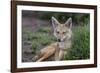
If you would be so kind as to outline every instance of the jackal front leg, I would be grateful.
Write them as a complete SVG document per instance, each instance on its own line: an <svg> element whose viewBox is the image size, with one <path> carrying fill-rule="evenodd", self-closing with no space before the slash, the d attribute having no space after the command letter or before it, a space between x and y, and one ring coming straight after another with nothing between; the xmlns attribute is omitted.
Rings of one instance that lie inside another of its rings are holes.
<svg viewBox="0 0 100 73"><path fill-rule="evenodd" d="M64 58L64 51L60 49L59 54L59 60L63 60Z"/></svg>
<svg viewBox="0 0 100 73"><path fill-rule="evenodd" d="M58 47L55 52L55 56L54 57L55 61L59 61L60 60L59 57L59 53L60 49Z"/></svg>

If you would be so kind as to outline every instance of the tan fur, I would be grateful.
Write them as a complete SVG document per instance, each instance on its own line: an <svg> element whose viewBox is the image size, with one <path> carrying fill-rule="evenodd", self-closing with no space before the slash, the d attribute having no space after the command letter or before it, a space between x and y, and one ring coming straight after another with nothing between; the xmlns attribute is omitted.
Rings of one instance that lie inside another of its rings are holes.
<svg viewBox="0 0 100 73"><path fill-rule="evenodd" d="M54 54L56 50L58 47L57 48L57 43L54 43L50 45L42 49L41 49L40 53L41 51L41 57L36 61L39 62L43 60L46 59Z"/></svg>
<svg viewBox="0 0 100 73"><path fill-rule="evenodd" d="M52 22L54 30L54 35L56 38L62 40L59 42L60 41L51 44L48 46L47 46L44 48L40 50L40 54L36 55L35 57L39 58L35 61L39 62L44 60L48 58L53 55L54 56L54 60L57 61L64 59L64 55L67 53L67 49L71 48L72 44L72 33L71 29L72 25L72 19L70 18L64 23L66 24L60 24L53 16L52 18Z"/></svg>

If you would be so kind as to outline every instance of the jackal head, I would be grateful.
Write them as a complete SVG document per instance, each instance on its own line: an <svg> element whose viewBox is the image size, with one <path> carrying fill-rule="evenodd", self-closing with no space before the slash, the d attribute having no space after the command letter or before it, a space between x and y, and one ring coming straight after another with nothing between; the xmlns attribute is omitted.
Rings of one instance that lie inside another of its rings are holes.
<svg viewBox="0 0 100 73"><path fill-rule="evenodd" d="M59 21L57 21L57 19L53 17L52 18L52 23L54 31L54 36L57 38L58 42L64 42L67 38L67 40L71 38L72 34L71 27L72 29L72 18L71 17L63 24L59 23Z"/></svg>

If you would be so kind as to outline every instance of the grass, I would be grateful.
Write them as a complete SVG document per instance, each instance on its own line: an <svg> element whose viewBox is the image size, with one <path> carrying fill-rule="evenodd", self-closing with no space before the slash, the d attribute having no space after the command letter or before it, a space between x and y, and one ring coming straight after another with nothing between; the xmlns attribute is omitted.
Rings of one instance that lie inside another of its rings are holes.
<svg viewBox="0 0 100 73"><path fill-rule="evenodd" d="M85 59L89 59L90 55L89 56L90 53L89 48L90 50L89 44L90 46L89 40L90 42L89 38L90 40L89 35L89 28L88 30L87 26L75 26L77 27L73 27L73 31L74 35L73 44L72 48L71 48L68 50L66 55L65 56L65 60L72 60ZM53 32L50 30L53 30L49 27L40 27L36 32L32 33L32 31L28 29L24 29L23 32L23 37L27 39L25 40L31 41L32 42L32 46L33 52L36 52L36 50L41 49L41 48L46 46L56 41L55 36L54 38L53 34L49 34Z"/></svg>
<svg viewBox="0 0 100 73"><path fill-rule="evenodd" d="M38 31L38 32L49 33L51 32L51 28L47 27L41 27Z"/></svg>
<svg viewBox="0 0 100 73"><path fill-rule="evenodd" d="M72 48L67 51L69 52L65 55L65 59L68 60L72 60L85 59L89 59L90 55L89 56L90 52L90 50L89 52L90 48L90 46L89 48L90 44L89 40L90 42L89 33L89 28L88 30L87 26L82 26L84 27L75 27L73 33L74 33L74 37L73 44Z"/></svg>
<svg viewBox="0 0 100 73"><path fill-rule="evenodd" d="M26 40L30 40L28 41L32 40L33 34L33 32L31 30L27 29L24 28L23 31L23 38Z"/></svg>
<svg viewBox="0 0 100 73"><path fill-rule="evenodd" d="M49 27L43 27L39 28L36 32L32 33L32 31L26 30L28 29L24 30L23 29L24 37L26 36L27 40L32 42L32 48L34 52L38 49L42 49L40 48L46 46L49 44L53 43L55 40L54 36L50 34L51 32L51 28Z"/></svg>

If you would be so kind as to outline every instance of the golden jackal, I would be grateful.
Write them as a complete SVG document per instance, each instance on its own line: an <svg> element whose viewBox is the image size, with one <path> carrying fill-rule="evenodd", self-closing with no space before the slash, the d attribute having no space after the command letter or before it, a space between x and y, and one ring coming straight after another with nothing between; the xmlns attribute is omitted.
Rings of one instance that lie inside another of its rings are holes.
<svg viewBox="0 0 100 73"><path fill-rule="evenodd" d="M67 49L71 48L72 44L72 34L73 36L72 32L71 27L72 29L72 19L70 18L63 24L59 23L53 16L52 18L52 23L54 31L54 35L57 39L57 42L51 44L40 50L40 53L35 56L34 58L37 58L36 62L39 62L44 60L50 57L50 56L54 56L54 60L57 61L64 59L64 55L67 53Z"/></svg>

